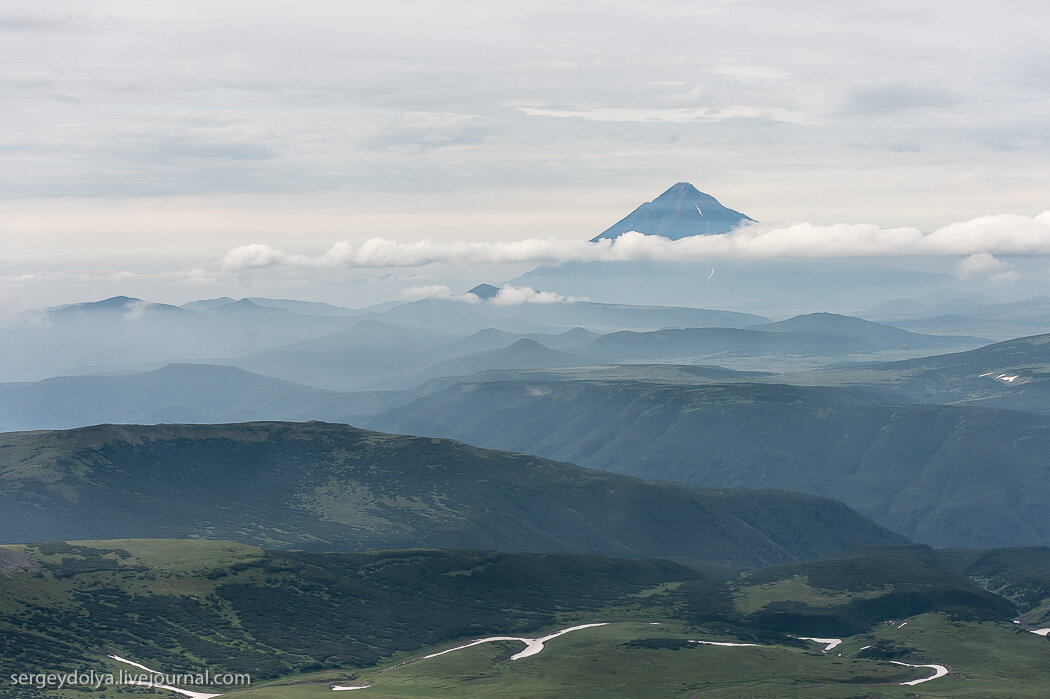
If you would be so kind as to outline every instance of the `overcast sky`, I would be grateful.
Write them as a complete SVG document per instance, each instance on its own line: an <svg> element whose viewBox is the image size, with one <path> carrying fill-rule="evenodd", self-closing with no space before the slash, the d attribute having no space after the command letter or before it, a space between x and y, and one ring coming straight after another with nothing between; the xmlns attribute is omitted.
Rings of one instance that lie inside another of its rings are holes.
<svg viewBox="0 0 1050 699"><path fill-rule="evenodd" d="M1013 213L1032 219L1050 208L1050 14L1042 2L584 2L458 2L76 1L0 3L0 277L4 282L0 309L87 299L120 292L178 302L219 292L353 300L339 283L364 283L359 270L265 273L231 269L229 251L264 244L284 255L321 256L340 240L357 246L370 238L445 243L536 238L588 239L677 181L687 181L763 223L864 224L926 232L984 215ZM384 270L391 289L451 272Z"/></svg>

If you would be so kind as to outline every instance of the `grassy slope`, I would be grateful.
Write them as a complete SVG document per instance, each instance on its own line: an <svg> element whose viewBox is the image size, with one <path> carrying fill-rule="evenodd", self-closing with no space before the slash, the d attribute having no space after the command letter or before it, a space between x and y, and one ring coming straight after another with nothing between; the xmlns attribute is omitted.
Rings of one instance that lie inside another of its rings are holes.
<svg viewBox="0 0 1050 699"><path fill-rule="evenodd" d="M123 540L2 547L5 570L0 578L0 656L4 667L68 667L96 662L110 652L171 671L213 666L266 678L308 668L368 666L404 651L475 635L533 632L551 624L561 615L592 615L596 612L628 614L636 607L658 608L667 602L657 597L637 597L640 592L670 582L695 580L696 572L669 561L636 561L556 554L517 554L412 550L348 554L266 551L229 542L162 540Z"/></svg>
<svg viewBox="0 0 1050 699"><path fill-rule="evenodd" d="M381 434L325 423L250 423L235 425L102 426L62 432L14 433L0 436L0 540L14 542L126 536L223 538L276 548L340 549L427 547L596 553L632 557L685 557L745 566L814 558L859 545L896 542L899 538L833 501L775 491L708 490L648 482L523 455L483 450L450 441Z"/></svg>
<svg viewBox="0 0 1050 699"><path fill-rule="evenodd" d="M910 696L1037 696L1050 678L1050 642L1010 624L1010 604L982 592L962 576L929 561L927 552L903 548L856 552L838 559L758 571L727 586L665 561L629 561L581 556L422 551L398 551L351 554L275 553L226 542L125 540L0 548L4 667L117 667L98 658L111 651L169 672L207 667L253 673L255 687L228 696L297 698L328 695L332 684L375 683L355 696L409 697L472 696L690 696L715 689L727 696L780 697ZM889 609L830 654L779 633L767 612L788 599L817 611L856 611L856 604L889 599L901 592L922 591L913 607ZM555 638L538 656L507 662L523 646L516 642L491 644L404 664L467 639L495 635L536 635L595 620L612 623ZM949 665L952 675L915 689L897 684L929 673L890 664L888 660ZM689 639L757 642L763 647L725 648L687 644Z"/></svg>

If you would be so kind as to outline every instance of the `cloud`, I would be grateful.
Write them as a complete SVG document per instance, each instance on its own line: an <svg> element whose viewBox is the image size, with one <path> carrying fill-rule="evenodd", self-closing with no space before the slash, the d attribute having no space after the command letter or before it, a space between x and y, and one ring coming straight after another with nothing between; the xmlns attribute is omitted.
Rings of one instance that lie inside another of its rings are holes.
<svg viewBox="0 0 1050 699"><path fill-rule="evenodd" d="M775 109L746 105L730 105L719 108L657 108L645 109L610 107L591 107L576 109L563 109L520 106L519 109L528 116L541 116L561 118L576 118L599 122L676 123L680 124L696 121L721 121L731 119L768 119L774 121L789 123L807 123L808 119L802 115L786 109Z"/></svg>
<svg viewBox="0 0 1050 699"><path fill-rule="evenodd" d="M980 253L976 253L959 261L956 268L961 279L968 279L978 277L983 277L1003 273L1008 269L1008 265L990 254L985 252Z"/></svg>
<svg viewBox="0 0 1050 699"><path fill-rule="evenodd" d="M458 301L468 303L478 303L482 301L478 296L472 293L458 294L454 294L448 286L444 285L425 285L408 287L402 291L402 296L411 300L433 299Z"/></svg>
<svg viewBox="0 0 1050 699"><path fill-rule="evenodd" d="M803 258L897 257L914 256L967 257L984 253L993 259L997 255L1050 255L1050 210L1035 217L1007 214L981 217L949 225L926 234L913 227L882 228L871 224L816 225L808 222L778 227L760 224L744 226L726 234L688 237L676 240L633 232L626 233L613 240L586 241L560 238L533 238L515 241L455 242L418 241L405 243L382 238L372 238L357 246L347 241L339 241L321 255L290 254L259 243L230 249L221 262L226 271L242 271L275 266L291 266L307 268L376 268L417 267L435 263L463 264L480 263L550 263L649 260L657 261L772 258L782 257Z"/></svg>
<svg viewBox="0 0 1050 699"><path fill-rule="evenodd" d="M551 292L540 292L531 287L517 287L508 285L502 287L495 297L491 299L490 303L497 306L518 305L525 303L540 304L571 303L587 299L565 296Z"/></svg>
<svg viewBox="0 0 1050 699"><path fill-rule="evenodd" d="M484 301L474 293L454 294L447 285L426 285L409 287L402 291L402 296L411 300L434 299L456 301L475 304L484 302L497 306L521 305L526 303L538 304L571 303L588 299L565 296L551 292L540 292L529 286L520 287L509 285L502 286L495 296Z"/></svg>
<svg viewBox="0 0 1050 699"><path fill-rule="evenodd" d="M125 304L122 319L129 321L134 321L141 320L145 315L156 304L146 301L140 300L136 300Z"/></svg>

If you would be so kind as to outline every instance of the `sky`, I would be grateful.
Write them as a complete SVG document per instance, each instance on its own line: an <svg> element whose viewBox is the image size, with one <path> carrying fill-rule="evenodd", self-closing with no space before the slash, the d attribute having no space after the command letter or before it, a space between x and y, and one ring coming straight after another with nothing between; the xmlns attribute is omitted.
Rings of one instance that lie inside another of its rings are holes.
<svg viewBox="0 0 1050 699"><path fill-rule="evenodd" d="M0 4L0 312L125 294L174 303L223 294L322 299L355 307L393 297L412 286L506 280L551 257L550 249L583 249L560 259L589 259L612 252L577 247L677 181L688 181L769 227L745 239L721 241L721 255L755 255L753 239L789 241L788 254L828 256L827 238L846 239L844 254L886 254L869 246L879 240L901 258L930 252L926 239L962 230L979 239L937 254L954 256L959 276L989 274L1010 281L1011 256L1045 257L1050 195L1050 11L1044 2L651 2L276 2L8 1ZM546 241L539 257L505 258L515 241ZM385 262L362 264L362 249L395 249ZM468 249L475 244L502 251L485 256L432 252ZM422 248L431 257L405 265Z"/></svg>

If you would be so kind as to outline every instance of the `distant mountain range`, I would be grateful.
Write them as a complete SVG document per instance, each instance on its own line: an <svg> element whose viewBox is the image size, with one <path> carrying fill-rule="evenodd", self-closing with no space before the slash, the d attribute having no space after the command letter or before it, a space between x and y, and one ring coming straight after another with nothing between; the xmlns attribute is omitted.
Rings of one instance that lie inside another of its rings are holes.
<svg viewBox="0 0 1050 699"><path fill-rule="evenodd" d="M807 372L788 378L794 383L852 386L880 392L890 400L912 402L961 404L1022 410L1050 415L1050 333L996 343L968 351L893 362L861 364L850 367Z"/></svg>
<svg viewBox="0 0 1050 699"><path fill-rule="evenodd" d="M679 557L742 566L810 559L859 545L901 542L902 538L861 517L839 502L778 491L718 490L643 481L525 455L489 451L446 440L382 434L326 423L270 423L157 427L105 425L65 432L29 432L0 434L4 465L0 475L0 542L140 537L157 538L219 538L277 547L340 550L424 547L594 553L632 557Z"/></svg>

